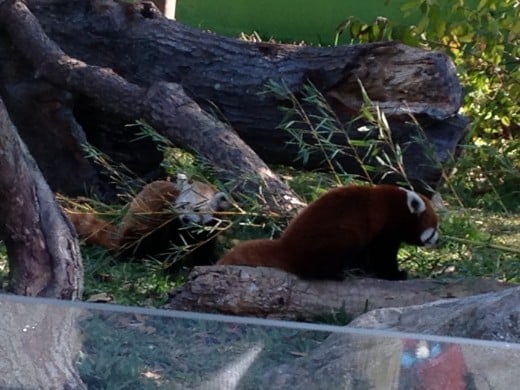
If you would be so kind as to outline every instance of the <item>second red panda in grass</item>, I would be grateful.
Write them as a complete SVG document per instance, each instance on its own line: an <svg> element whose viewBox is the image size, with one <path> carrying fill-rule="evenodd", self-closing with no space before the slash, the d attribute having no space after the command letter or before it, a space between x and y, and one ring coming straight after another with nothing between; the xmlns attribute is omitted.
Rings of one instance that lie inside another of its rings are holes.
<svg viewBox="0 0 520 390"><path fill-rule="evenodd" d="M264 239L247 241L239 244L223 255L217 264L232 265L265 266L279 268L306 278L329 279L343 279L345 270L379 278L394 280L406 279L406 272L398 270L397 255L401 243L423 246L435 245L438 239L438 218L429 199L412 191L389 185L370 186L347 186L331 190L308 206L290 222L280 238L272 240Z"/></svg>
<svg viewBox="0 0 520 390"><path fill-rule="evenodd" d="M221 192L217 192L213 187L205 183L198 181L189 182L184 174L179 174L176 183L165 181L155 181L148 184L134 197L120 223L116 225L103 220L91 213L82 213L67 210L67 214L74 225L79 236L88 244L103 246L119 257L134 257L157 256L162 255L171 250L172 246L181 246L201 244L194 252L192 257L196 265L210 264L216 260L213 248L214 241L210 232L205 233L200 227L215 224L215 213L228 209L230 205L227 195ZM188 229L194 225L199 225L197 229Z"/></svg>

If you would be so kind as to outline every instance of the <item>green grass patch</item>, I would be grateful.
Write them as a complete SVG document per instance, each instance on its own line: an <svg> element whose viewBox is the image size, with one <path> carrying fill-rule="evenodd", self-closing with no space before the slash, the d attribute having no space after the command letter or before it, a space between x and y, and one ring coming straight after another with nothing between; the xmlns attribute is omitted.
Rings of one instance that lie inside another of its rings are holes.
<svg viewBox="0 0 520 390"><path fill-rule="evenodd" d="M441 227L441 242L438 248L432 249L427 249L405 246L400 252L400 260L403 267L409 270L410 274L415 277L468 277L472 276L489 277L502 281L520 283L520 248L518 244L520 236L520 215L505 215L501 213L485 211L477 209L466 209L454 208L442 216Z"/></svg>
<svg viewBox="0 0 520 390"><path fill-rule="evenodd" d="M257 388L258 381L268 370L291 361L296 357L305 356L323 341L330 333L324 332L254 326L242 324L178 319L131 314L94 312L81 322L84 337L82 354L77 364L82 378L90 389L125 388L145 389L166 388L195 388L218 378L219 374L236 366L238 371L244 364L243 359L248 355L252 357L243 369L245 375L241 378L237 389ZM221 383L217 382L212 387L218 388Z"/></svg>
<svg viewBox="0 0 520 390"><path fill-rule="evenodd" d="M101 248L83 247L82 251L85 274L84 299L89 299L113 302L124 305L143 306L159 306L167 301L167 295L171 289L183 282L187 272L180 272L174 275L165 270L161 262L150 259L136 259L125 261L115 259L105 250Z"/></svg>

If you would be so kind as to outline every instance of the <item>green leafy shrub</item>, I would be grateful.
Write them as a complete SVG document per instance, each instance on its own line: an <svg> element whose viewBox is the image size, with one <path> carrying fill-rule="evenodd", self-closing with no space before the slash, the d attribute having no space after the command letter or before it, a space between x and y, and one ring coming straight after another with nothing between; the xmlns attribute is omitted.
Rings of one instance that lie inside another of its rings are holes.
<svg viewBox="0 0 520 390"><path fill-rule="evenodd" d="M520 99L520 6L516 0L482 0L478 1L457 0L414 0L403 5L403 11L408 12L419 9L421 13L419 23L407 30L408 34L396 34L396 38L401 39L406 43L418 45L433 49L441 50L450 55L458 69L460 79L466 90L464 111L472 120L472 137L494 139L516 137L520 135L520 108L518 104Z"/></svg>
<svg viewBox="0 0 520 390"><path fill-rule="evenodd" d="M517 0L410 0L402 5L402 11L409 16L419 10L419 17L416 23L408 26L398 25L384 18L378 18L372 23L365 23L351 16L337 28L337 43L341 34L348 33L350 37L350 42L368 42L380 40L396 39L410 45L443 51L452 58L457 68L459 77L465 88L465 96L464 113L472 119L471 138L483 138L487 140L508 139L520 136L520 60L520 6Z"/></svg>

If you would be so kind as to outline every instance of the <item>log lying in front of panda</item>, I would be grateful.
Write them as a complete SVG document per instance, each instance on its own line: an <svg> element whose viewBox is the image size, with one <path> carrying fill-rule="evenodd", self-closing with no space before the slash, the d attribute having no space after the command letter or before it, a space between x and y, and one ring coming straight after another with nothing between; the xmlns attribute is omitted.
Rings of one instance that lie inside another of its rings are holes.
<svg viewBox="0 0 520 390"><path fill-rule="evenodd" d="M342 281L302 279L295 275L275 268L267 267L223 266L210 266L194 267L184 285L173 290L165 308L178 310L227 314L312 322L328 320L336 323L343 318L347 320L374 309L418 305L443 299L460 298L473 295L503 290L515 285L501 282L488 278L458 278L412 279L401 281L393 281L371 278L350 277Z"/></svg>

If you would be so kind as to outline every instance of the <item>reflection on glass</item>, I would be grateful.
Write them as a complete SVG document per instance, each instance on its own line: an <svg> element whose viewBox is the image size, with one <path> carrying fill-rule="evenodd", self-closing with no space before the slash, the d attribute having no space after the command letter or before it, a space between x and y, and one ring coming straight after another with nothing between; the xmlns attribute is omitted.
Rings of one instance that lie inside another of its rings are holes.
<svg viewBox="0 0 520 390"><path fill-rule="evenodd" d="M8 296L0 296L1 321L0 344L2 351L0 362L0 388L43 388L47 385L59 383L60 378L46 378L61 370L68 384L75 375L90 389L406 389L497 389L515 388L520 351L519 345L442 337L357 329L345 327L272 321L95 304L75 303Z"/></svg>

